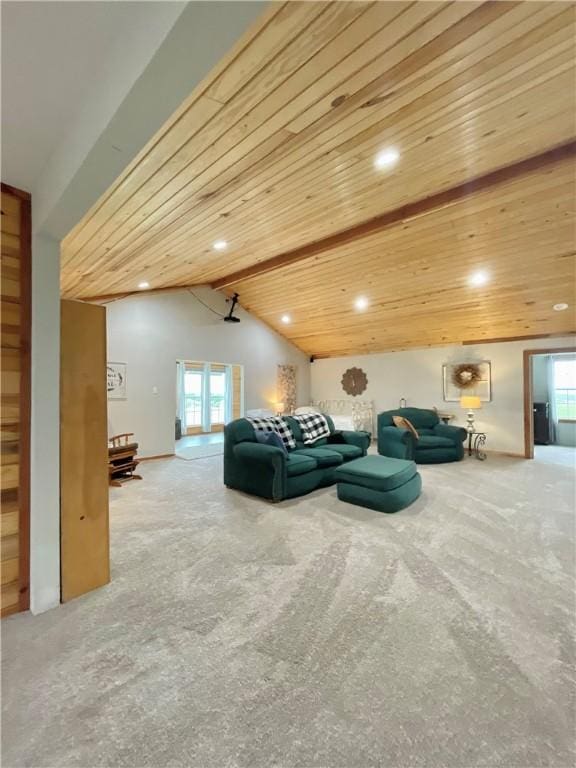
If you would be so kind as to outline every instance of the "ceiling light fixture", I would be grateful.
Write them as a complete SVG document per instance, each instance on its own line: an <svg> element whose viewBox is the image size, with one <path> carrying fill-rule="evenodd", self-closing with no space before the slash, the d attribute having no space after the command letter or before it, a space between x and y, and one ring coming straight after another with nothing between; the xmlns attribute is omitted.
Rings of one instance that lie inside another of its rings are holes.
<svg viewBox="0 0 576 768"><path fill-rule="evenodd" d="M393 167L398 161L400 157L400 153L396 148L390 147L380 152L375 156L374 163L374 167L381 170Z"/></svg>
<svg viewBox="0 0 576 768"><path fill-rule="evenodd" d="M286 314L284 314L281 318L282 323L287 324L291 323L291 319L290 315Z"/></svg>
<svg viewBox="0 0 576 768"><path fill-rule="evenodd" d="M138 284L138 289L143 290L150 288L150 284L148 282L144 281Z"/></svg>
<svg viewBox="0 0 576 768"><path fill-rule="evenodd" d="M468 279L468 284L472 287L479 287L485 285L489 280L489 276L487 272L482 270L480 270L471 274Z"/></svg>
<svg viewBox="0 0 576 768"><path fill-rule="evenodd" d="M221 251L226 249L228 244L225 240L219 240L215 242L214 242L213 246L214 250Z"/></svg>
<svg viewBox="0 0 576 768"><path fill-rule="evenodd" d="M362 311L366 309L368 307L369 303L367 298L362 296L360 296L355 300L354 305L357 310Z"/></svg>
<svg viewBox="0 0 576 768"><path fill-rule="evenodd" d="M569 304L561 302L563 303L558 303L552 306L555 311L564 311L568 308Z"/></svg>

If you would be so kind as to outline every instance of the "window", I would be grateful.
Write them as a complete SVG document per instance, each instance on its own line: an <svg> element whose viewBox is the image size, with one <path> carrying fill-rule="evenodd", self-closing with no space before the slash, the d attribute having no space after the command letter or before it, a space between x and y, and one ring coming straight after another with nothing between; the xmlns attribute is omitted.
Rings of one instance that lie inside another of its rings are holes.
<svg viewBox="0 0 576 768"><path fill-rule="evenodd" d="M198 371L185 370L184 387L186 426L200 426L202 423L202 384L203 374Z"/></svg>
<svg viewBox="0 0 576 768"><path fill-rule="evenodd" d="M559 420L565 420L576 421L576 358L569 358L567 359L558 359L554 360L554 394L557 418Z"/></svg>
<svg viewBox="0 0 576 768"><path fill-rule="evenodd" d="M177 384L178 410L181 420L183 431L189 434L197 434L202 432L221 431L226 421L240 416L242 409L242 366L219 363L206 363L198 361L179 361Z"/></svg>
<svg viewBox="0 0 576 768"><path fill-rule="evenodd" d="M223 424L225 419L225 390L226 378L224 372L211 372L210 377L210 419L212 424Z"/></svg>

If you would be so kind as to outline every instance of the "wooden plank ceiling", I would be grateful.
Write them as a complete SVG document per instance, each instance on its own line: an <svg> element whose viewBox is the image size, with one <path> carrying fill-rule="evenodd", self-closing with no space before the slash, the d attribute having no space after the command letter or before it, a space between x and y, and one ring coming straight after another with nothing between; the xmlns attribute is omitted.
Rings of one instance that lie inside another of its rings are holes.
<svg viewBox="0 0 576 768"><path fill-rule="evenodd" d="M83 298L131 293L144 280L154 289L207 283L240 294L240 303L312 355L334 355L446 343L574 331L574 144L575 137L574 5L548 2L292 2L269 5L259 21L190 97L62 243L62 291L66 297ZM397 150L400 159L393 168L375 169L374 156L389 147ZM481 288L469 289L466 279L476 269L484 269L491 279ZM363 223L394 211L392 221L363 233ZM364 313L354 312L352 301L361 294L370 302ZM567 312L552 312L552 303L570 303ZM490 173L485 184L462 186ZM223 252L212 249L218 239L228 242ZM335 235L354 227L354 239ZM459 186L458 196L437 196ZM300 248L298 260L282 257ZM504 176L492 172L511 166ZM419 211L407 221L405 211Z"/></svg>

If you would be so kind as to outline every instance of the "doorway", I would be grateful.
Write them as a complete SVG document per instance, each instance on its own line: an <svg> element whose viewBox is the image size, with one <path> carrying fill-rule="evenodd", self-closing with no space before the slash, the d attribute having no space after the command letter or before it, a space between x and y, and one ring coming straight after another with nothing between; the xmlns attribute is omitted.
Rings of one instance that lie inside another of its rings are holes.
<svg viewBox="0 0 576 768"><path fill-rule="evenodd" d="M556 348L552 349L526 350L524 354L524 410L525 456L544 462L572 466L576 466L576 348Z"/></svg>
<svg viewBox="0 0 576 768"><path fill-rule="evenodd" d="M222 453L224 427L226 423L241 416L243 412L243 365L201 361L178 360L177 365L176 387L177 399L177 408L175 429L176 455L185 459L201 458Z"/></svg>

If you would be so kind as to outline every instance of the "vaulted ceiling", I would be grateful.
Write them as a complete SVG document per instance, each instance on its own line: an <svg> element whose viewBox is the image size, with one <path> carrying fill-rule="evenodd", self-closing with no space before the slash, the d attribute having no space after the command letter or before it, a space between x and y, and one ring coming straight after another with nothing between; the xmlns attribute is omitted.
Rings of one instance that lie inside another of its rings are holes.
<svg viewBox="0 0 576 768"><path fill-rule="evenodd" d="M62 291L66 297L87 298L131 293L144 280L154 289L207 283L240 295L240 303L309 353L320 356L576 331L574 239L576 127L574 5L548 2L290 2L269 5L258 21L62 242ZM377 153L392 148L399 156L392 167L374 168ZM488 277L485 285L470 288L467 278L480 269ZM369 303L361 313L353 307L358 295ZM552 304L571 304L567 312L553 312ZM227 242L226 250L213 250L219 239Z"/></svg>

